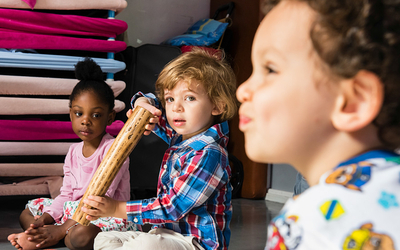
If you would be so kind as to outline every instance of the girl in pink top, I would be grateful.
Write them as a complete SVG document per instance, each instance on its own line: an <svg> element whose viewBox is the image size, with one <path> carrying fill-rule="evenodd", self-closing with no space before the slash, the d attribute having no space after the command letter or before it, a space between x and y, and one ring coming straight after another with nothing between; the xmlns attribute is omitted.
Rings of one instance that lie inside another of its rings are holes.
<svg viewBox="0 0 400 250"><path fill-rule="evenodd" d="M123 231L136 229L134 224L118 218L105 218L94 221L88 226L82 226L71 219L95 172L114 141L114 137L106 133L105 128L112 123L115 117L114 104L114 96L110 87L104 82L101 68L90 58L76 64L76 76L80 81L73 90L70 96L70 116L73 130L83 141L72 145L69 150L65 159L63 185L60 190L61 194L54 199L40 198L29 201L25 209L20 216L20 224L25 231L18 234L12 234L8 236L9 241L18 249L34 249L52 246L64 239L65 245L70 249L92 249L94 239L99 232L115 230ZM130 199L129 157L125 162L105 195L121 201L126 201Z"/></svg>

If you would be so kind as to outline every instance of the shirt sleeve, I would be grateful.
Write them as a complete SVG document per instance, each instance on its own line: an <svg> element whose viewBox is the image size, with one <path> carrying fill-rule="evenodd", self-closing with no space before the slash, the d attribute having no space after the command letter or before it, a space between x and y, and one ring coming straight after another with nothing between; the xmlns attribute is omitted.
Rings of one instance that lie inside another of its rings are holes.
<svg viewBox="0 0 400 250"><path fill-rule="evenodd" d="M60 194L55 198L53 202L50 206L46 206L43 208L43 212L45 212L52 216L55 221L59 221L63 214L63 207L65 202L68 201L72 200L73 193L72 190L72 181L76 181L71 170L71 160L70 160L72 156L71 148L70 148L66 156L63 168L64 174L63 180L63 184L60 190Z"/></svg>
<svg viewBox="0 0 400 250"><path fill-rule="evenodd" d="M220 152L204 150L202 151L194 151L193 155L187 159L182 167L182 172L179 176L172 178L168 185L162 186L163 192L159 193L156 198L136 201L129 201L127 204L127 210L128 220L138 224L150 223L155 224L161 224L171 222L176 222L182 218L195 208L204 204L214 193L217 190L228 181L228 174L222 167L220 163L222 155Z"/></svg>

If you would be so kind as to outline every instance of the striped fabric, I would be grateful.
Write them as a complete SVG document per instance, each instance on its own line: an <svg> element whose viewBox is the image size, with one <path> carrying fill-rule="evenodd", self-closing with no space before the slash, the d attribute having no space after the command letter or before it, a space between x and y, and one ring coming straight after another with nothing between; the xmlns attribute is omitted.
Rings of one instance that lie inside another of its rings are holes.
<svg viewBox="0 0 400 250"><path fill-rule="evenodd" d="M232 189L229 181L231 174L226 146L227 146L229 129L227 122L214 125L206 131L187 140L181 141L182 137L175 133L168 124L164 115L154 131L170 145L164 155L158 181L157 197L150 199L127 202L127 209L128 219L138 224L151 223L156 226L171 229L186 236L193 236L197 238L205 249L227 249L228 247L231 233L229 227L232 215L231 196ZM145 97L154 97L152 94Z"/></svg>

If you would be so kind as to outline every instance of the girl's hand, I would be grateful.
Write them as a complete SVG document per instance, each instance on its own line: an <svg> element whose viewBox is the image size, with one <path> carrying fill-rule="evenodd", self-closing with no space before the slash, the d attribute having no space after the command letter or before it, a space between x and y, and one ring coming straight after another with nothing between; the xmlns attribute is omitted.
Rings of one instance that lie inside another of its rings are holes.
<svg viewBox="0 0 400 250"><path fill-rule="evenodd" d="M89 195L83 202L87 205L93 207L91 208L84 206L80 209L87 214L86 219L92 221L97 219L100 217L110 217L127 218L126 211L126 202L118 201L106 196L105 197L95 196Z"/></svg>
<svg viewBox="0 0 400 250"><path fill-rule="evenodd" d="M35 247L38 248L46 247L54 245L64 238L65 234L65 230L62 226L54 225L45 225L42 227L40 227L36 229L30 228L25 231L26 236L28 241L31 243L29 244L35 244ZM22 248L25 249L25 247Z"/></svg>
<svg viewBox="0 0 400 250"><path fill-rule="evenodd" d="M45 226L43 225L54 224L55 221L54 220L48 213L43 213L43 215L41 216L35 216L34 218L36 221L34 223L30 224L30 228L35 229L41 227Z"/></svg>

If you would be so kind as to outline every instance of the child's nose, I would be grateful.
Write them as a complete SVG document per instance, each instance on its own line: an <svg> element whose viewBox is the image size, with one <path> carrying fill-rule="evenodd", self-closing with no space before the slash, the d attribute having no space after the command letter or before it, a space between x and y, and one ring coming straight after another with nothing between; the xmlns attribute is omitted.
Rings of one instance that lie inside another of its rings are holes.
<svg viewBox="0 0 400 250"><path fill-rule="evenodd" d="M249 101L251 97L251 89L249 87L249 79L248 79L237 88L236 95L239 102L242 103L246 101Z"/></svg>
<svg viewBox="0 0 400 250"><path fill-rule="evenodd" d="M176 112L182 112L183 111L183 107L179 102L175 102L173 107L173 111Z"/></svg>
<svg viewBox="0 0 400 250"><path fill-rule="evenodd" d="M84 117L82 117L81 121L81 125L89 125L90 123L90 119L86 116Z"/></svg>

